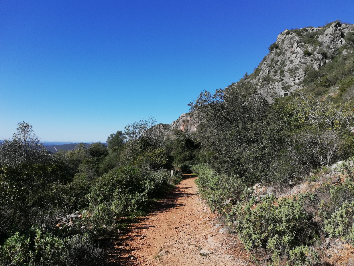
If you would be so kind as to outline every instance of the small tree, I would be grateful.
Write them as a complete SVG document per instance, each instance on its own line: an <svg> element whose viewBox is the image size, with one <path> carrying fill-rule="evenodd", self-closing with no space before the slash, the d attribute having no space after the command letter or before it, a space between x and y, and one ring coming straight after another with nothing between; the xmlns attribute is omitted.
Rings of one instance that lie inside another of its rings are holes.
<svg viewBox="0 0 354 266"><path fill-rule="evenodd" d="M0 147L0 165L7 166L16 166L23 163L37 162L41 162L47 159L48 155L48 152L43 145L40 144L38 137L34 133L31 125L25 122L22 122L18 124L17 132L13 134L13 140L5 140L3 144Z"/></svg>
<svg viewBox="0 0 354 266"><path fill-rule="evenodd" d="M114 134L112 134L108 137L107 141L108 149L110 152L115 152L121 150L121 149L124 145L125 140L126 138L122 131L118 131Z"/></svg>
<svg viewBox="0 0 354 266"><path fill-rule="evenodd" d="M13 230L26 230L31 227L34 223L38 223L45 218L46 214L53 210L58 204L58 200L55 199L60 196L56 193L52 194L52 189L59 183L65 183L71 178L65 163L49 153L39 142L39 140L33 132L32 126L27 123L21 122L12 140L6 140L0 147L0 236Z"/></svg>
<svg viewBox="0 0 354 266"><path fill-rule="evenodd" d="M124 130L124 134L128 140L129 141L134 141L145 135L146 135L147 131L151 128L156 124L156 120L154 118L150 118L146 120L140 120L139 122L135 122L126 126Z"/></svg>

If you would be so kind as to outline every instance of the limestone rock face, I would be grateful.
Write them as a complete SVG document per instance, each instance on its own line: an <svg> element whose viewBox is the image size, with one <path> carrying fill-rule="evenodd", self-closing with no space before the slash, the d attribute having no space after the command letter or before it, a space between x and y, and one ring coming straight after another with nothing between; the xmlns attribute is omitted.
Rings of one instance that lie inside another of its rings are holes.
<svg viewBox="0 0 354 266"><path fill-rule="evenodd" d="M309 73L318 70L325 65L330 63L337 58L343 55L348 55L354 53L354 25L342 23L337 21L328 24L322 27L310 27L290 30L286 29L278 35L276 42L269 47L269 54L265 56L253 73L242 78L239 83L242 87L244 85L254 88L264 96L271 103L278 97L286 96L304 87ZM199 123L196 115L192 113L183 114L169 126L169 133L176 129L188 133L195 132ZM235 83L224 89L227 94L227 89L238 84Z"/></svg>
<svg viewBox="0 0 354 266"><path fill-rule="evenodd" d="M322 66L331 61L339 52L346 53L353 51L341 51L341 47L346 43L345 36L350 32L354 32L354 25L348 24L342 24L338 22L333 22L323 27L315 28L311 27L299 29L283 31L277 38L276 42L269 47L270 52L262 61L254 72L249 77L249 81L254 84L263 95L270 99L276 97L283 96L301 88L307 72L311 68L317 70Z"/></svg>
<svg viewBox="0 0 354 266"><path fill-rule="evenodd" d="M183 113L178 119L173 122L172 121L171 128L172 130L176 129L186 133L195 132L197 128L198 124L198 123L197 119L193 115L193 113Z"/></svg>
<svg viewBox="0 0 354 266"><path fill-rule="evenodd" d="M167 138L173 138L175 137L174 132L174 130L179 130L187 134L190 133L195 132L199 123L198 122L196 116L193 115L193 113L184 113L176 120L174 121L170 124L163 124L161 123L153 126L146 131L143 135L146 136L161 137L161 136L166 139Z"/></svg>

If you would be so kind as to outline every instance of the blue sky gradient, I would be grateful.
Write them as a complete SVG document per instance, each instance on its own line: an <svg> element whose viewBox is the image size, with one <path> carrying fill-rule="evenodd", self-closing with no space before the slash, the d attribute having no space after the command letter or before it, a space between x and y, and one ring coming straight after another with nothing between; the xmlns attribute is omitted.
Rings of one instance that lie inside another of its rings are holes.
<svg viewBox="0 0 354 266"><path fill-rule="evenodd" d="M214 91L238 81L247 72L251 74L268 52L268 48L276 39L278 34L286 29L299 28L310 26L321 26L336 20L353 23L354 0L332 1L300 1L252 0L248 1L212 0L104 0L100 1L80 0L21 0L0 0L0 139L9 139L16 130L17 124L22 121L29 122L42 141L105 142L109 135L138 120L153 117L160 123L170 123L188 110L188 103L194 100L202 90Z"/></svg>

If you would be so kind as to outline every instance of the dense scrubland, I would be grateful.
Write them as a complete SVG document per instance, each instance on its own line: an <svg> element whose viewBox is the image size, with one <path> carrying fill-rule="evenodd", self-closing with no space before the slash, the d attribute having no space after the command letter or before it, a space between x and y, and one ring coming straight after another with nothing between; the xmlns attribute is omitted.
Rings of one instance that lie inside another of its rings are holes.
<svg viewBox="0 0 354 266"><path fill-rule="evenodd" d="M211 97L207 94L201 94L202 104L197 103L195 107L206 121L201 124L200 134L206 135L201 140L200 164L192 167L199 175L198 184L202 195L213 209L223 215L231 227L240 237L248 249L254 251L256 256L268 259L276 263L283 259L298 265L313 264L319 261L319 254L314 247L321 245L328 236L343 237L353 244L353 218L352 207L354 197L353 190L353 159L354 137L350 131L353 118L353 105L348 103L336 105L330 102L322 102L312 97L301 93L281 99L270 105L257 93L242 93L240 85L228 87L232 92L217 93ZM313 183L314 190L309 188L294 195L285 192L306 181ZM340 165L341 169L332 169L328 167L341 160L347 160ZM339 177L340 172L345 181L334 179ZM211 104L203 104L206 97ZM218 103L222 96L222 104Z"/></svg>
<svg viewBox="0 0 354 266"><path fill-rule="evenodd" d="M198 184L200 193L214 211L220 213L232 232L237 234L254 256L254 260L276 265L286 262L290 265L314 265L324 260L323 245L328 239L340 238L354 245L354 131L354 46L353 33L343 36L346 41L339 49L329 55L331 59L317 69L310 67L304 68L305 74L300 84L302 88L285 97L279 97L272 100L258 88L254 81L259 70L224 89L220 89L213 93L205 91L191 104L191 114L197 122L196 132L172 130L163 125L156 125L153 119L136 122L108 137L108 146L96 142L88 148L80 144L75 150L51 154L40 144L29 123L21 122L12 139L5 141L0 147L0 265L98 265L106 263L110 237L117 237L130 219L148 212L150 204L179 182L182 173L192 171L198 174ZM304 30L291 30L309 44L304 49L305 56L310 56L312 46L320 45L313 33L309 37ZM279 50L281 46L273 44L269 52ZM337 27L339 22L334 22L327 27ZM171 177L171 168L176 170Z"/></svg>
<svg viewBox="0 0 354 266"><path fill-rule="evenodd" d="M119 232L131 219L146 212L150 204L180 180L181 175L177 171L172 177L170 171L172 162L180 160L179 155L189 159L192 155L182 150L187 138L181 134L171 140L163 140L164 136L156 134L149 134L148 130L155 122L151 119L137 122L127 126L124 132L119 131L108 137L108 147L100 143L94 143L88 148L80 144L75 150L50 154L41 144L28 123L22 122L11 140L6 140L0 147L0 265L99 265L107 261L106 253L109 247L107 239L119 236Z"/></svg>
<svg viewBox="0 0 354 266"><path fill-rule="evenodd" d="M353 111L354 73L353 32L349 32L341 38L347 41L338 50L333 50L328 45L320 47L323 53L332 51L331 59L316 69L311 66L307 66L300 70L305 72L304 79L296 84L303 88L292 92L290 96L276 98L270 101L267 92L258 89L254 81L257 77L258 68L252 75L246 75L239 82L212 94L205 91L191 104L192 111L198 116L200 123L196 136L201 146L199 154L199 163L191 168L199 174L198 183L201 194L213 209L223 215L233 232L238 234L248 250L253 253L255 261L272 264L311 265L322 263L327 259L325 251L331 241L337 239L353 245L354 241L353 205L354 201L354 153ZM341 28L341 23L337 21L328 25L318 31L310 31L306 29L297 29L283 33L290 36L295 33L302 48L313 51L321 46L320 35L323 30ZM278 40L269 50L281 50L283 41Z"/></svg>

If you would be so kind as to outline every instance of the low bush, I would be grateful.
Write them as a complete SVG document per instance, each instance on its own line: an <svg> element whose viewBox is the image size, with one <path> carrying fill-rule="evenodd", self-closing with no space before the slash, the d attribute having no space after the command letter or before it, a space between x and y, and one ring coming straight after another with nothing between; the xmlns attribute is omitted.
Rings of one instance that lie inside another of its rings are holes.
<svg viewBox="0 0 354 266"><path fill-rule="evenodd" d="M279 45L277 43L273 43L273 45L272 43L268 49L269 49L269 52L273 52L271 51L275 50L279 48Z"/></svg>
<svg viewBox="0 0 354 266"><path fill-rule="evenodd" d="M353 157L347 161L342 163L339 168L341 169L342 174L345 178L345 181L333 186L327 185L324 189L327 193L327 197L319 202L320 209L319 209L323 222L323 231L330 237L340 237L346 240L352 244L354 244L354 194L353 161Z"/></svg>
<svg viewBox="0 0 354 266"><path fill-rule="evenodd" d="M92 229L95 233L100 235L108 233L118 225L118 221L123 217L131 216L143 211L148 207L149 201L170 189L174 181L175 177L171 176L169 172L165 170L154 171L150 171L131 166L112 169L110 172L100 177L92 187L90 193L86 196L89 203L88 212L84 215L84 219L88 227Z"/></svg>
<svg viewBox="0 0 354 266"><path fill-rule="evenodd" d="M197 183L199 188L200 193L205 200L206 200L213 211L218 211L222 213L226 211L232 204L238 201L247 194L246 185L241 182L241 179L236 176L228 176L224 174L218 174L207 165L205 163L200 165L196 165L192 167L193 172L197 173L198 175Z"/></svg>
<svg viewBox="0 0 354 266"><path fill-rule="evenodd" d="M310 56L313 54L307 49L305 49L303 53L304 53L305 56Z"/></svg>
<svg viewBox="0 0 354 266"><path fill-rule="evenodd" d="M302 195L297 198L285 198L277 199L275 196L269 195L264 197L261 201L257 201L254 197L250 200L246 202L240 203L234 206L228 216L231 224L233 224L236 231L248 250L254 250L261 249L271 253L273 262L277 261L284 257L290 257L294 258L294 254L300 252L300 247L306 245L312 245L319 235L316 231L316 224L314 223L310 214L306 212L303 206L307 195Z"/></svg>
<svg viewBox="0 0 354 266"><path fill-rule="evenodd" d="M298 246L293 249L289 251L289 261L291 265L298 266L308 265L309 266L318 264L320 261L318 253L315 249L310 247L306 245L300 245L302 246Z"/></svg>
<svg viewBox="0 0 354 266"><path fill-rule="evenodd" d="M354 212L354 202L350 203L346 201L334 212L333 212L329 219L325 219L325 224L324 231L328 233L330 237L334 238L336 237L340 237L348 241L352 244L354 244L354 218L353 220Z"/></svg>
<svg viewBox="0 0 354 266"><path fill-rule="evenodd" d="M354 45L354 32L348 32L345 36L345 41L350 44L353 45Z"/></svg>
<svg viewBox="0 0 354 266"><path fill-rule="evenodd" d="M8 238L2 246L0 246L0 266L17 265L60 266L73 265L71 266L82 265L102 265L105 259L103 251L92 239L88 234L78 235L74 235L63 238L54 235L54 234L37 229L31 229L27 235L22 235L18 232Z"/></svg>

